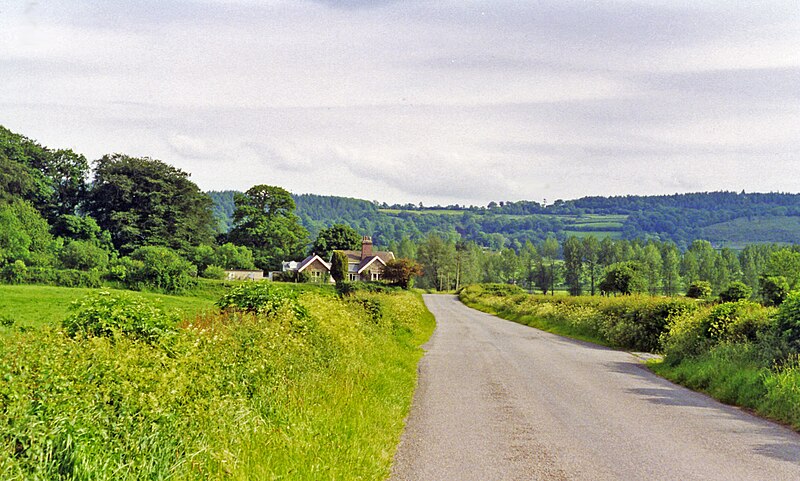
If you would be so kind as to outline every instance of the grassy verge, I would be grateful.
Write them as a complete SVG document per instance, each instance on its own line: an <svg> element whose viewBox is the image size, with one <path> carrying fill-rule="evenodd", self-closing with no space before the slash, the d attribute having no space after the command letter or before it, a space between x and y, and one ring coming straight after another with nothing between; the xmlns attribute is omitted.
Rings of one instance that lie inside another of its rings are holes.
<svg viewBox="0 0 800 481"><path fill-rule="evenodd" d="M800 431L800 365L796 362L780 366L765 367L751 344L727 344L716 347L709 352L695 357L685 359L674 365L661 361L651 361L647 364L653 372L674 382L707 394L724 403L747 408L760 415L790 426L794 429Z"/></svg>
<svg viewBox="0 0 800 481"><path fill-rule="evenodd" d="M165 342L152 344L123 337L68 337L49 325L0 337L0 445L0 479L82 479L105 480L152 479L386 479L416 382L416 365L423 352L419 347L433 332L434 321L418 295L409 293L375 294L359 293L343 301L325 289L304 289L297 298L302 309L280 308L268 314L211 313L194 316Z"/></svg>

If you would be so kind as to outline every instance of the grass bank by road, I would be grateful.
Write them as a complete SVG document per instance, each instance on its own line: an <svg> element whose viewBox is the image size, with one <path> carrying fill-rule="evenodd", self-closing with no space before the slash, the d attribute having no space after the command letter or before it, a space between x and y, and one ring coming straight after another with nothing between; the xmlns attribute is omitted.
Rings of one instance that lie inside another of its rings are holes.
<svg viewBox="0 0 800 481"><path fill-rule="evenodd" d="M270 308L259 313L218 312L192 317L162 342L145 342L122 335L68 337L53 324L0 336L0 480L53 479L131 480L136 479L382 479L388 476L390 464L412 399L421 344L431 335L435 322L418 295L404 292L384 294L359 293L341 300L328 290L305 289L298 294L269 292Z"/></svg>

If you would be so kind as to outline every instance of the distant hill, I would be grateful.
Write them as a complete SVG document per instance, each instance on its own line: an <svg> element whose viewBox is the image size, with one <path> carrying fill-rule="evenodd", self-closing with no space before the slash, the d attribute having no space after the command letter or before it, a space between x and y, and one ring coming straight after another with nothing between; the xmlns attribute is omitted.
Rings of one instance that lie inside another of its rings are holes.
<svg viewBox="0 0 800 481"><path fill-rule="evenodd" d="M294 196L302 223L314 236L322 228L337 223L349 224L361 233L372 235L376 243L383 245L399 242L404 236L414 239L435 231L446 236L471 240L488 247L514 246L523 244L526 240L539 241L551 233L562 239L571 235L634 239L634 238L670 240L684 248L695 239L706 239L716 246L738 248L750 243L800 243L800 194L765 193L708 192L659 196L586 197L567 201L560 200L546 206L532 201L508 202L492 202L487 207L399 205L391 205L350 198L306 194ZM233 211L231 206L221 205L216 209L222 225L231 225L225 213ZM218 193L210 193L216 201Z"/></svg>

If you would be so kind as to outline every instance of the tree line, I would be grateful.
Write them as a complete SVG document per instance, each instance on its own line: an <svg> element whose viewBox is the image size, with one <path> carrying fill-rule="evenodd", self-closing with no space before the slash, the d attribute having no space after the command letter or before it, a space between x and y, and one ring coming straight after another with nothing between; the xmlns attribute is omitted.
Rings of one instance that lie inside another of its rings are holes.
<svg viewBox="0 0 800 481"><path fill-rule="evenodd" d="M505 202L478 209L449 206L448 214L427 214L422 211L387 214L377 202L309 194L296 196L277 186L257 185L243 193L230 191L206 194L191 181L189 174L157 159L110 153L92 162L70 150L48 148L0 126L0 275L6 282L36 282L89 285L108 280L136 287L149 286L167 290L182 289L196 276L220 277L226 268L278 270L282 260L297 260L315 251L326 256L333 249L359 248L353 240L369 234L376 245L393 250L398 257L415 260L425 267L418 286L448 290L474 282L502 282L548 293L564 288L573 294L636 291L670 295L688 291L694 282L707 282L713 295L723 292L733 281L745 284L755 296L770 286L775 291L797 286L797 248L767 244L751 245L740 251L714 248L710 243L694 239L686 247L654 236L620 240L566 236L561 219L538 212L598 212L602 210L628 213L666 203L665 208L706 208L722 204L734 209L747 205L751 212L778 207L790 212L797 196L788 194L705 194L670 196L665 199L635 197L587 198L544 206L534 202ZM629 279L627 287L602 282L612 267L618 281ZM347 241L335 240L344 226L352 230ZM525 212L531 215L507 215L502 212Z"/></svg>
<svg viewBox="0 0 800 481"><path fill-rule="evenodd" d="M560 242L553 235L538 243L527 242L520 250L505 248L495 251L483 248L475 243L438 234L431 234L418 244L406 238L391 246L399 256L417 259L424 267L425 272L417 284L421 287L442 290L452 290L473 283L503 283L519 285L529 291L551 294L558 290L565 290L573 295L623 294L638 293L672 296L693 292L693 287L700 290L699 297L724 294L732 285L744 285L748 298L760 299L769 304L779 304L789 291L800 287L800 245L752 244L739 251L727 248L715 249L708 241L696 240L683 252L672 242L633 240L618 240L571 236Z"/></svg>

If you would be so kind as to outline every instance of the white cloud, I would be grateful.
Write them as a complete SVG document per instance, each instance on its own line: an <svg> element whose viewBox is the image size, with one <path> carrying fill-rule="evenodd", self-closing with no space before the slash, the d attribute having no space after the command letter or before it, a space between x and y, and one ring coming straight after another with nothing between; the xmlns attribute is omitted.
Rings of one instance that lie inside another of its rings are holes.
<svg viewBox="0 0 800 481"><path fill-rule="evenodd" d="M599 194L654 193L707 189L798 190L791 180L800 146L800 81L800 16L793 2L772 2L758 7L709 1L686 7L667 1L591 3L554 0L529 4L502 0L494 2L233 1L51 2L19 2L0 7L0 99L4 125L51 146L73 148L95 158L112 151L161 158L189 172L202 189L245 188L257 183L279 184L295 192L316 192L398 202L482 203L489 200L550 199Z"/></svg>

